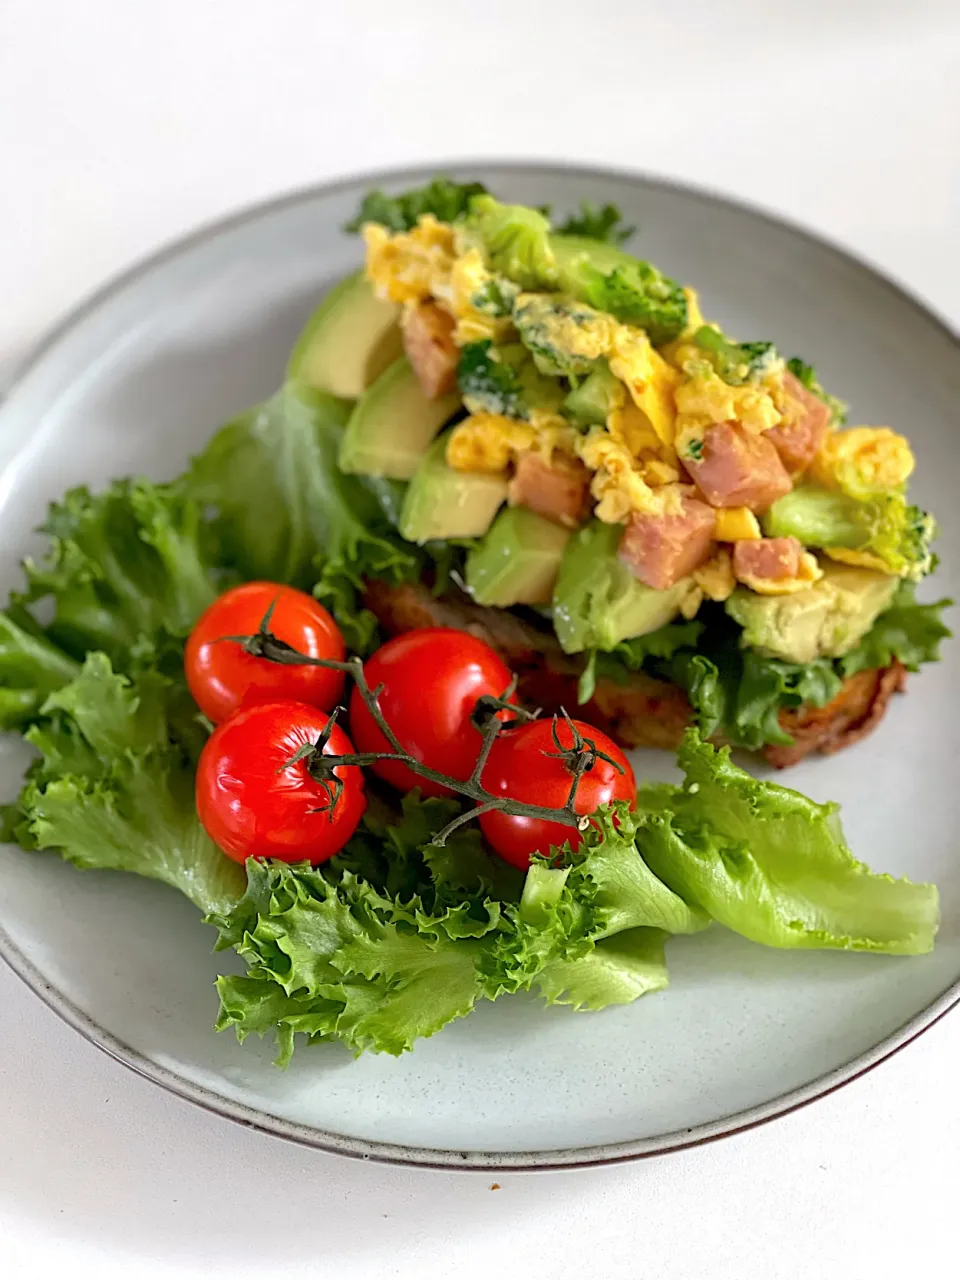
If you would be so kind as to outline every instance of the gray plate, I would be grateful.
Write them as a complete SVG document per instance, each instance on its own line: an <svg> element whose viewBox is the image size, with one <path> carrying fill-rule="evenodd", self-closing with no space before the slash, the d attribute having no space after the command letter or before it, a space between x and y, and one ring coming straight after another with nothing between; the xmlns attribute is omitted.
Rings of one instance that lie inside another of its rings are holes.
<svg viewBox="0 0 960 1280"><path fill-rule="evenodd" d="M940 884L944 924L935 954L918 959L769 951L717 929L669 945L670 990L603 1014L576 1014L517 997L484 1006L399 1060L368 1056L355 1062L335 1046L300 1051L286 1074L272 1069L270 1047L213 1034L213 979L224 959L210 954L212 936L188 903L161 886L110 873L81 873L50 857L1 848L0 951L53 1010L103 1048L158 1084L233 1119L326 1150L405 1163L476 1168L544 1168L616 1161L688 1146L748 1127L815 1099L881 1061L944 1013L960 996L960 863L955 855L959 730L952 706L958 648L948 645L945 662L915 678L875 736L847 753L793 769L788 781L819 799L840 799L853 849L876 868ZM424 169L351 180L261 206L173 246L109 286L65 321L23 370L0 411L0 586L12 586L46 502L71 485L133 472L171 477L219 423L275 387L298 329L328 284L360 261L359 243L338 230L372 181L400 189L429 177ZM935 509L943 525L938 593L956 590L960 511L955 495L960 367L956 338L916 301L866 266L792 226L705 193L606 171L480 164L453 173L478 177L507 199L572 209L582 197L616 202L640 229L636 249L700 290L705 313L745 337L774 337L785 352L803 354L853 407L853 421L892 425L910 435L919 454L916 500ZM0 788L13 794L24 756L15 743L0 744ZM670 777L669 758L638 752L638 776Z"/></svg>

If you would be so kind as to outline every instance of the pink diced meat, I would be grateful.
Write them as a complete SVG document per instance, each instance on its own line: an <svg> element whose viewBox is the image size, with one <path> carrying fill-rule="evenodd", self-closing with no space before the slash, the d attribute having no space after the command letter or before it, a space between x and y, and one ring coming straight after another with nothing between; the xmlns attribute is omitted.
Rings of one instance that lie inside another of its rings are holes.
<svg viewBox="0 0 960 1280"><path fill-rule="evenodd" d="M780 537L738 541L733 546L733 568L735 577L742 582L755 579L776 581L798 577L803 549L801 543L794 537Z"/></svg>
<svg viewBox="0 0 960 1280"><path fill-rule="evenodd" d="M694 498L683 496L681 513L662 515L632 512L619 548L619 557L640 581L655 589L667 589L698 567L709 557L714 538L716 516L711 507Z"/></svg>
<svg viewBox="0 0 960 1280"><path fill-rule="evenodd" d="M515 473L508 487L508 500L511 506L523 506L568 528L579 528L588 513L590 473L582 462L556 451L549 463L537 452L525 452L517 458Z"/></svg>
<svg viewBox="0 0 960 1280"><path fill-rule="evenodd" d="M456 383L456 372L458 360L458 350L453 338L454 319L434 302L423 302L405 312L402 322L402 332L405 351L426 396L432 400L452 390Z"/></svg>
<svg viewBox="0 0 960 1280"><path fill-rule="evenodd" d="M684 457L682 462L708 503L716 507L748 507L754 511L764 511L792 488L792 482L776 449L764 434L752 434L736 421L730 421L709 426L703 438L701 454L698 459Z"/></svg>
<svg viewBox="0 0 960 1280"><path fill-rule="evenodd" d="M804 386L794 375L787 373L784 377L784 387L788 401L783 422L766 433L766 437L775 447L786 469L793 475L800 474L809 466L819 449L828 428L831 412L828 405Z"/></svg>

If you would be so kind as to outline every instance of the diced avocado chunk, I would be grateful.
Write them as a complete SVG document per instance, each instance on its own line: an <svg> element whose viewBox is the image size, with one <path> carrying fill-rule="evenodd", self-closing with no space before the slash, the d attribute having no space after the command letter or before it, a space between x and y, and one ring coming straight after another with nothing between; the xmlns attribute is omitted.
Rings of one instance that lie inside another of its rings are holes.
<svg viewBox="0 0 960 1280"><path fill-rule="evenodd" d="M554 522L523 507L512 507L502 510L479 546L470 551L466 563L466 587L479 604L506 607L521 604L535 606L550 602L564 549L571 533Z"/></svg>
<svg viewBox="0 0 960 1280"><path fill-rule="evenodd" d="M587 376L578 386L568 393L564 401L564 409L575 422L583 426L604 425L610 413L625 401L623 384L611 373L607 364L603 363Z"/></svg>
<svg viewBox="0 0 960 1280"><path fill-rule="evenodd" d="M308 321L295 346L288 367L288 378L346 399L358 398L402 352L398 305L378 299L361 271L346 278L330 291Z"/></svg>
<svg viewBox="0 0 960 1280"><path fill-rule="evenodd" d="M650 633L672 621L684 605L697 597L697 589L691 578L682 579L668 590L655 590L638 581L616 555L624 527L593 521L571 536L562 559L553 598L553 622L562 648L569 653L590 649L610 650L623 640Z"/></svg>
<svg viewBox="0 0 960 1280"><path fill-rule="evenodd" d="M389 366L359 399L349 419L340 447L339 464L343 472L407 480L413 476L437 432L459 407L459 396L456 392L432 400L425 396L414 371L406 357L400 357Z"/></svg>
<svg viewBox="0 0 960 1280"><path fill-rule="evenodd" d="M744 628L742 644L763 654L794 663L805 664L822 657L839 657L854 648L873 625L877 618L890 604L899 584L897 577L872 570L823 561L824 576L807 590L788 595L764 596L740 586L726 602L727 613Z"/></svg>
<svg viewBox="0 0 960 1280"><path fill-rule="evenodd" d="M507 493L507 481L503 476L457 471L447 465L445 456L449 433L445 433L434 441L427 451L406 492L400 518L399 531L405 539L420 544L439 539L444 540L479 537L486 533Z"/></svg>

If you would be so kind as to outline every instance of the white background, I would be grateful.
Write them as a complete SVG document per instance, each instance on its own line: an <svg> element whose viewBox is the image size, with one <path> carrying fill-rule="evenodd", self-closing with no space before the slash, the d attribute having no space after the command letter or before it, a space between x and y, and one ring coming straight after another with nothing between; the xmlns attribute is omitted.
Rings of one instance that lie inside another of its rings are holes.
<svg viewBox="0 0 960 1280"><path fill-rule="evenodd" d="M686 0L684 4L615 0L392 0L0 0L0 361L24 353L46 325L106 277L198 224L282 190L374 166L468 156L568 159L648 169L724 189L788 213L879 262L960 324L960 7L952 0ZM367 1166L298 1149L208 1116L146 1084L81 1041L3 970L0 992L0 1272L26 1280L66 1272L75 1280L137 1277L472 1277L790 1280L852 1280L952 1273L960 1151L960 1014L948 1018L878 1071L805 1111L756 1132L678 1156L609 1170L542 1176L458 1176Z"/></svg>

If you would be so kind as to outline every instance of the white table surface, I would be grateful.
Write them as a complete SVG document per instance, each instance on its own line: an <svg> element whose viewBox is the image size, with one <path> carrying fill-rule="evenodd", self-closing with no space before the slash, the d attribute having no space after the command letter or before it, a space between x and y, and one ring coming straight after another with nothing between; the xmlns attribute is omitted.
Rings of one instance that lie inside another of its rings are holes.
<svg viewBox="0 0 960 1280"><path fill-rule="evenodd" d="M356 4L293 0L0 0L0 360L22 354L56 316L117 270L200 223L282 190L368 167L471 155L568 159L635 167L701 182L781 210L874 259L960 323L960 9L953 0L687 0L682 4L616 0L392 0ZM882 1068L811 1108L741 1137L661 1160L601 1171L492 1179L363 1165L299 1149L208 1116L139 1079L79 1039L4 969L0 986L0 1274L21 1277L278 1277L594 1277L849 1280L955 1273L956 1190L960 1183L960 1015L950 1016Z"/></svg>

